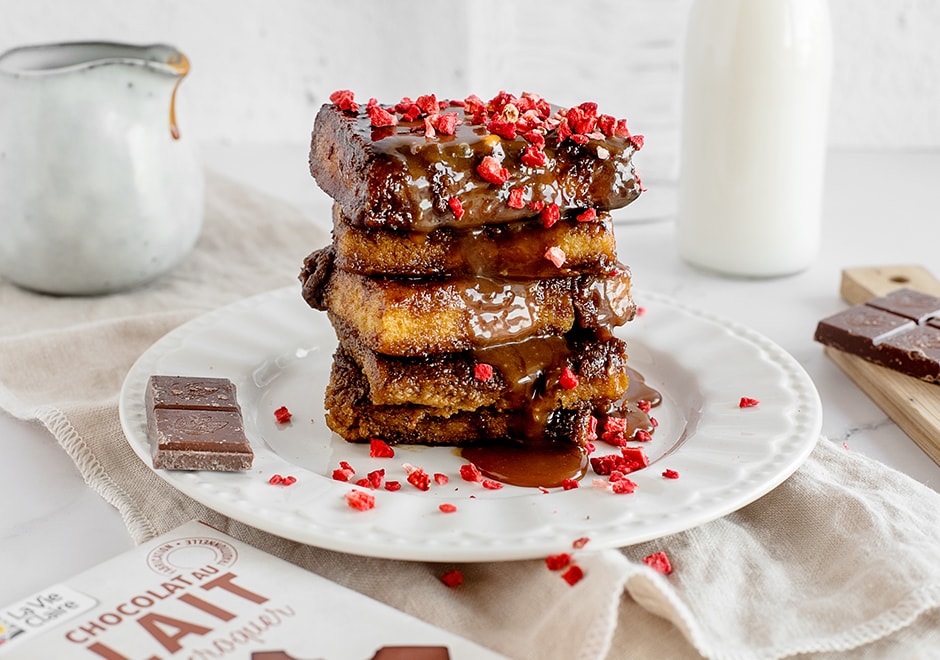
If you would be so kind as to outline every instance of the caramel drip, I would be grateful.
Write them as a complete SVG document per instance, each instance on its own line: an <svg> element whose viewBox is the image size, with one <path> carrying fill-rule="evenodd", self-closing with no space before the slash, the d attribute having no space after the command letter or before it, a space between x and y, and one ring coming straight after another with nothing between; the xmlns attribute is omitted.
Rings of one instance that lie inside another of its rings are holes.
<svg viewBox="0 0 940 660"><path fill-rule="evenodd" d="M178 76L176 83L175 83L171 94L169 114L169 123L171 136L175 140L180 140L180 133L176 116L176 97L179 86L190 70L190 63L187 57L183 53L175 52L168 59L167 63Z"/></svg>
<svg viewBox="0 0 940 660"><path fill-rule="evenodd" d="M468 310L474 336L481 338L484 344L496 339L505 340L524 339L535 324L537 311L529 307L528 300L535 283L502 282L485 278L478 278L473 286L460 292L464 306Z"/></svg>

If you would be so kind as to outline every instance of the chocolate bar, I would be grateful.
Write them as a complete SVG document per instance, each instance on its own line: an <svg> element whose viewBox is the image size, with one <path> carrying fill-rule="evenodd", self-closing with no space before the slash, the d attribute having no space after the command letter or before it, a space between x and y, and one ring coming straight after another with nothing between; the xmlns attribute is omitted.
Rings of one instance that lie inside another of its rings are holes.
<svg viewBox="0 0 940 660"><path fill-rule="evenodd" d="M153 466L158 469L189 470L237 471L250 469L253 459L253 452L245 435L241 409L237 402L235 386L229 379L196 377L153 375L149 380L146 395L148 434L152 444Z"/></svg>
<svg viewBox="0 0 940 660"><path fill-rule="evenodd" d="M899 289L889 294L852 307L822 320L818 323L814 337L816 341L860 357L869 361L926 381L940 382L940 298L909 289Z"/></svg>

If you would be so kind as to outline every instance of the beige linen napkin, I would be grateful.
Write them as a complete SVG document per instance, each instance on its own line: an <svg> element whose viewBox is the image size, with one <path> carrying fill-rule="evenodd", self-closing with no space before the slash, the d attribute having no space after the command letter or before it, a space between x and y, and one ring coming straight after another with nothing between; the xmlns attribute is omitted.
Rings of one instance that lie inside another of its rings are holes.
<svg viewBox="0 0 940 660"><path fill-rule="evenodd" d="M197 517L237 537L377 599L516 658L669 658L673 657L774 658L800 654L864 657L938 657L940 638L940 496L902 475L823 440L797 474L765 497L735 513L692 530L622 550L578 551L577 560L586 577L571 588L539 560L461 565L466 582L456 590L445 587L438 577L452 566L357 557L288 542L219 515L175 491L146 468L125 442L118 419L117 397L126 372L139 355L167 331L202 312L240 298L294 282L304 255L329 238L290 208L218 177L209 177L206 229L194 253L172 274L138 291L95 298L58 298L32 294L0 281L0 405L18 418L41 420L73 459L88 483L120 511L134 540L140 542ZM675 570L667 577L642 564L643 556L665 550Z"/></svg>

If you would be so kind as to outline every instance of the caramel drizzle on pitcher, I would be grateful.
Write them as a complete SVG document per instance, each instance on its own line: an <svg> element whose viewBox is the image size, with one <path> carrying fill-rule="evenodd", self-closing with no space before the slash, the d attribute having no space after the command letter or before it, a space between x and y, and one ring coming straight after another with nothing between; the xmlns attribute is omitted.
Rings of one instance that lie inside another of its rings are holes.
<svg viewBox="0 0 940 660"><path fill-rule="evenodd" d="M190 63L187 57L183 53L175 52L169 58L167 63L179 77L174 85L171 95L169 114L169 123L171 136L175 140L180 140L180 133L176 116L176 98L177 92L182 81L190 71Z"/></svg>

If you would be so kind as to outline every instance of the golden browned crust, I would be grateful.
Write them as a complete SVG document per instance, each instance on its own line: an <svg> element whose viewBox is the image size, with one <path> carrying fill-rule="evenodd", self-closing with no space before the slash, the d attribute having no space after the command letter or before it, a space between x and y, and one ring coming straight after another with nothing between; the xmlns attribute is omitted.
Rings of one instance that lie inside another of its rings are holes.
<svg viewBox="0 0 940 660"><path fill-rule="evenodd" d="M601 213L596 221L586 223L566 218L547 228L537 219L468 229L440 228L427 233L352 226L337 203L333 206L333 234L336 264L341 269L361 274L413 277L468 275L485 275L524 279L539 279L581 274L602 274L617 268L616 243L610 214ZM554 246L564 253L564 262L558 265L546 257L546 252Z"/></svg>
<svg viewBox="0 0 940 660"><path fill-rule="evenodd" d="M368 383L355 362L341 346L334 356L331 378L325 394L326 422L331 429L349 442L366 442L373 438L379 438L393 444L412 444L462 446L508 439L522 440L527 437L530 422L520 410L502 411L488 406L466 411L444 411L431 407L413 404L397 405L376 405L370 401ZM591 408L589 403L583 402L572 408L553 409L533 442L559 442L583 444L590 439Z"/></svg>

